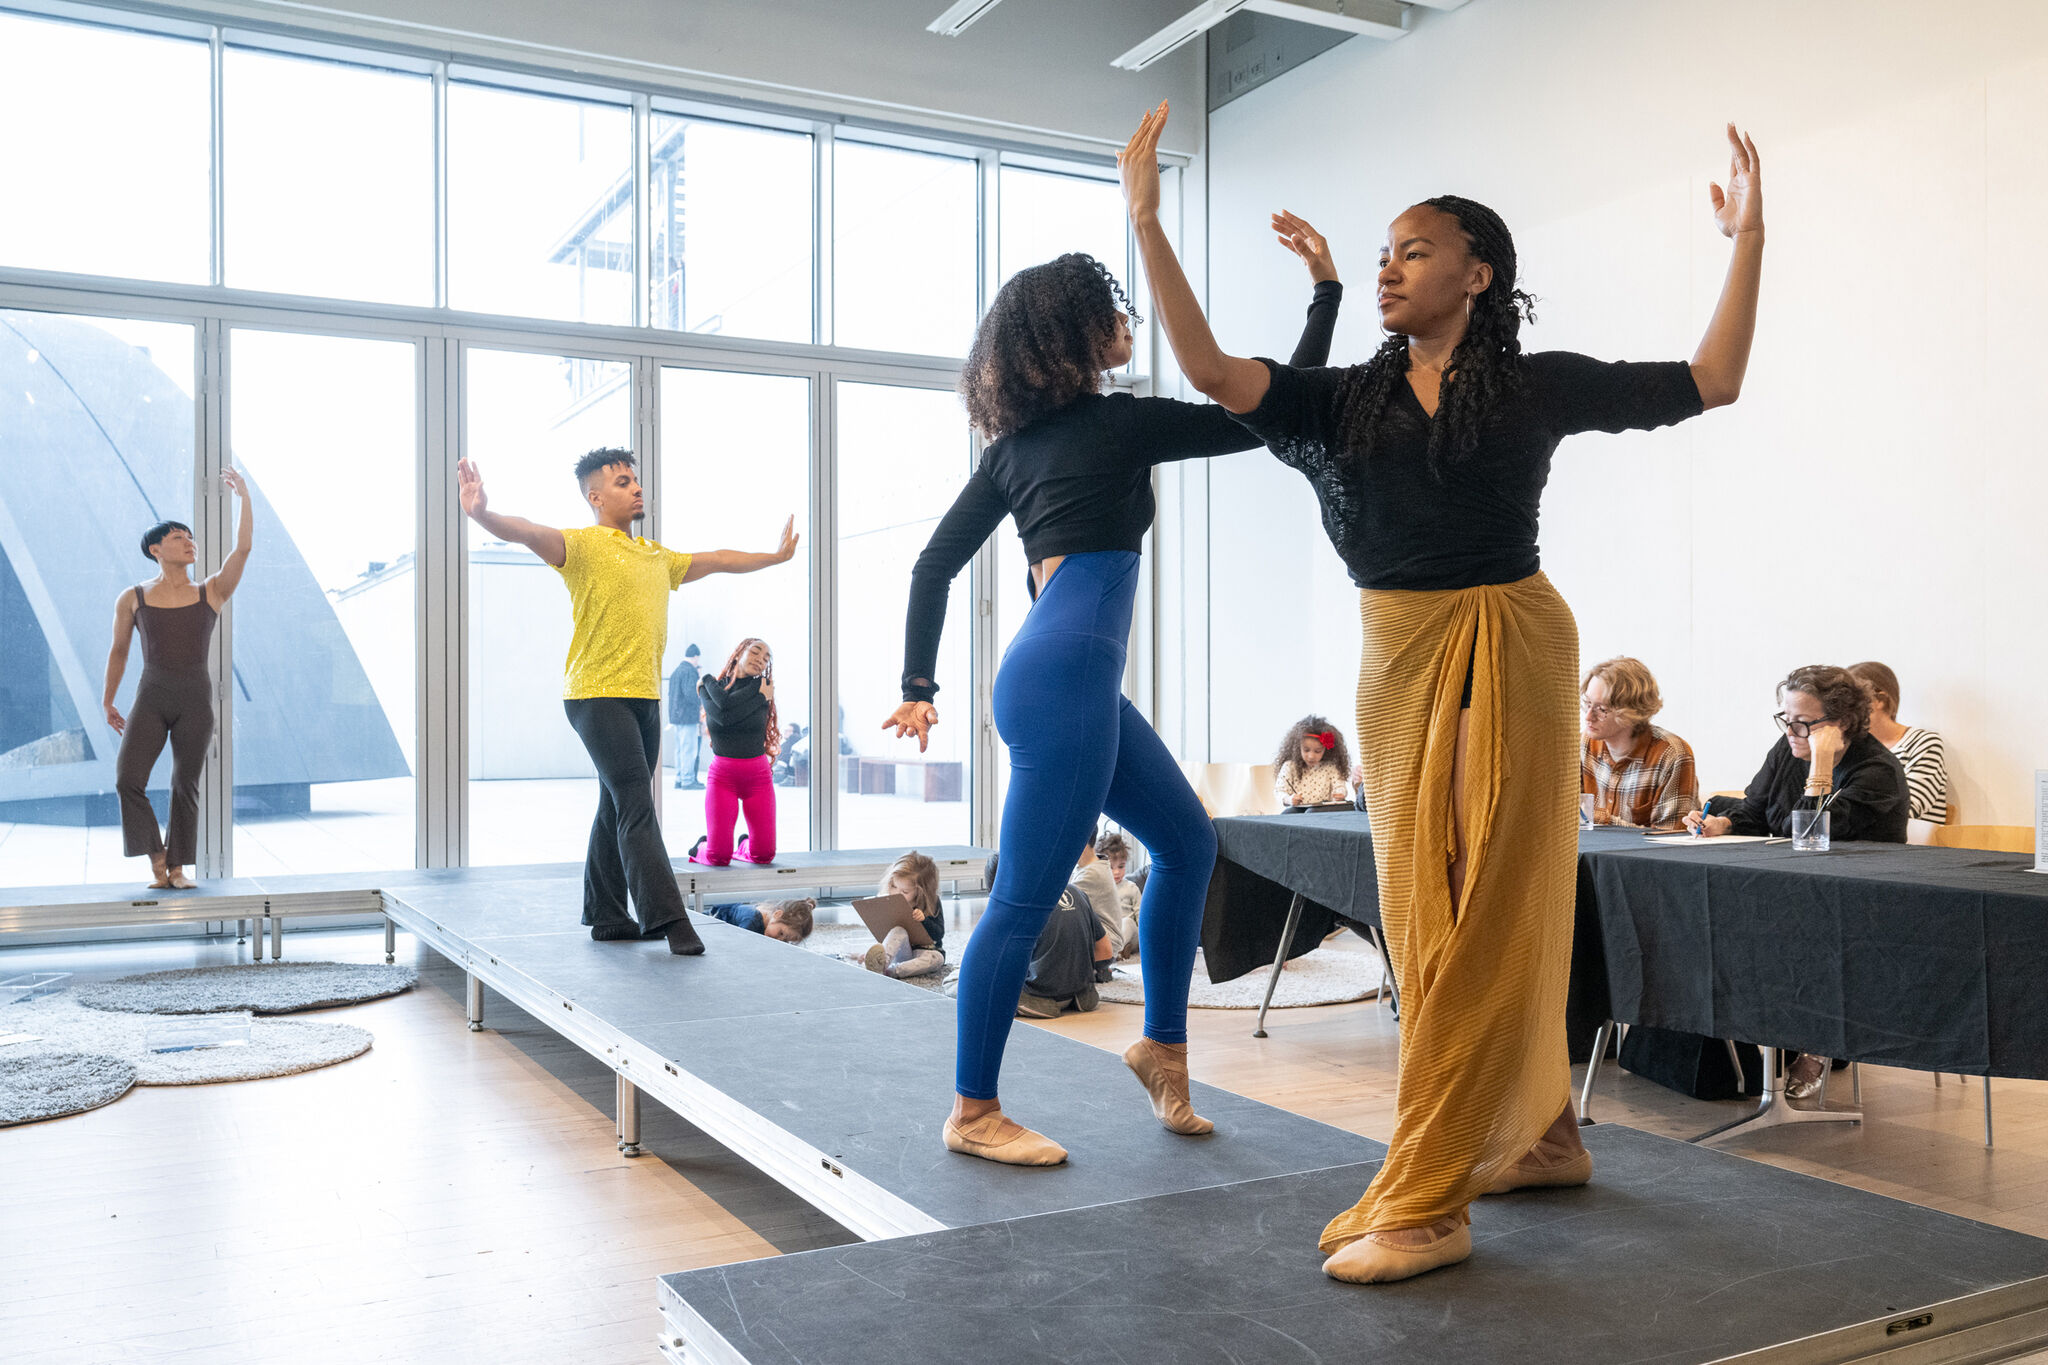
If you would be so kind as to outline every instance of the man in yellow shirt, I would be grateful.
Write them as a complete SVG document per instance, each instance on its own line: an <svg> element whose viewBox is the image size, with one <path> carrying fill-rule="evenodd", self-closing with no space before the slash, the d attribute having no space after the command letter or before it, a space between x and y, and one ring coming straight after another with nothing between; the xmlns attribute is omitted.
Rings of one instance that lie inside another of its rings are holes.
<svg viewBox="0 0 2048 1365"><path fill-rule="evenodd" d="M586 857L583 921L601 942L663 936L675 955L701 955L704 946L691 925L658 828L650 787L660 745L660 666L667 639L667 594L676 587L716 573L747 573L790 560L798 543L792 516L775 551L764 553L718 550L692 554L672 550L632 533L631 525L644 514L644 499L631 452L608 448L591 451L576 463L574 474L596 517L592 527L556 528L490 510L477 466L467 459L458 463L459 496L464 512L495 538L524 545L561 573L569 590L574 626L565 672L564 709L596 767L602 788Z"/></svg>

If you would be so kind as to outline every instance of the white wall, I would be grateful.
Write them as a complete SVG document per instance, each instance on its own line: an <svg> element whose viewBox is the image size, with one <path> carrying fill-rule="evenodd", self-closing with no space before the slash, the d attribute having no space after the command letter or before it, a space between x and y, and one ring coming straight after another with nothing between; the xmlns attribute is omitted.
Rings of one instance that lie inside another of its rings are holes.
<svg viewBox="0 0 2048 1365"><path fill-rule="evenodd" d="M957 38L924 31L951 0L613 0L604 4L566 4L551 0L347 0L322 6L286 0L194 0L184 8L215 15L244 15L331 32L391 32L421 47L473 50L482 42L536 64L590 71L594 80L626 68L702 90L806 107L837 106L905 123L970 129L975 122L1041 131L1108 147L1121 145L1144 110L1164 97L1193 116L1204 103L1199 44L1191 44L1140 74L1115 70L1109 62L1189 8L1190 0L1008 0ZM1194 153L1201 122L1191 117L1167 144L1170 151Z"/></svg>
<svg viewBox="0 0 2048 1365"><path fill-rule="evenodd" d="M1720 125L1731 116L1753 129L1764 159L1769 238L1759 336L1741 404L1660 434L1576 437L1560 449L1544 510L1543 563L1577 611L1586 661L1628 651L1648 661L1664 684L1667 723L1694 742L1708 789L1742 785L1773 738L1771 684L1798 663L1884 659L1902 678L1903 718L1946 733L1960 818L1971 823L2031 821L2030 770L2048 766L2048 717L2038 680L2048 672L2048 469L2035 406L2048 359L2048 280L2038 259L2048 237L2048 10L2034 0L1810 0L1797 6L1754 0L1478 0L1390 45L1353 41L1220 111L1209 130L1212 307L1220 336L1232 350L1284 355L1301 318L1298 270L1262 228L1269 209L1288 206L1327 230L1352 287L1334 358L1361 361L1379 341L1369 288L1381 232L1401 207L1434 193L1459 192L1492 204L1516 230L1525 283L1544 299L1529 345L1635 358L1689 357L1716 297L1728 250L1708 221L1706 182L1726 171ZM1307 485L1262 453L1223 460L1211 472L1212 759L1264 759L1280 726L1310 707L1349 717L1357 663L1356 599L1319 529Z"/></svg>

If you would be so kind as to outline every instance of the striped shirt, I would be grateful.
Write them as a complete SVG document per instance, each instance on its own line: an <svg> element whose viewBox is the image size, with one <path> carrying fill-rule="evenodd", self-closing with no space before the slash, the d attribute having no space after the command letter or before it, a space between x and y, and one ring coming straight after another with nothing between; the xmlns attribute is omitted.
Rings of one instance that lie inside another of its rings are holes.
<svg viewBox="0 0 2048 1365"><path fill-rule="evenodd" d="M1896 744L1890 747L1906 772L1911 818L1942 824L1948 820L1947 797L1948 776L1946 771L1944 743L1938 732L1914 726L1907 729Z"/></svg>
<svg viewBox="0 0 2048 1365"><path fill-rule="evenodd" d="M1685 814L1699 807L1694 757L1684 739L1651 725L1645 738L1627 758L1613 759L1603 741L1582 739L1581 792L1595 795L1595 811L1609 813L1612 823L1640 827L1677 827Z"/></svg>

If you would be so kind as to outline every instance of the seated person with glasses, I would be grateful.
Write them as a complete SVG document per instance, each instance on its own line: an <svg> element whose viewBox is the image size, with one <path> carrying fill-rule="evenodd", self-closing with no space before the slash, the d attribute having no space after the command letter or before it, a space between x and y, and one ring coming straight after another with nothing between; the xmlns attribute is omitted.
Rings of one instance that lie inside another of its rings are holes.
<svg viewBox="0 0 2048 1365"><path fill-rule="evenodd" d="M1649 722L1662 708L1661 696L1652 672L1638 660L1623 655L1592 666L1582 681L1582 740L1581 793L1594 795L1593 823L1677 831L1684 816L1699 806L1693 751L1683 739Z"/></svg>
<svg viewBox="0 0 2048 1365"><path fill-rule="evenodd" d="M1897 758L1869 732L1871 693L1845 669L1822 664L1795 668L1777 687L1780 710L1773 718L1782 732L1740 800L1715 799L1706 811L1685 816L1686 827L1707 838L1731 834L1789 836L1793 809L1823 803L1829 815L1830 839L1905 843L1909 806L1905 776ZM1829 1059L1803 1053L1788 1066L1786 1094L1792 1098L1806 1098L1823 1088Z"/></svg>

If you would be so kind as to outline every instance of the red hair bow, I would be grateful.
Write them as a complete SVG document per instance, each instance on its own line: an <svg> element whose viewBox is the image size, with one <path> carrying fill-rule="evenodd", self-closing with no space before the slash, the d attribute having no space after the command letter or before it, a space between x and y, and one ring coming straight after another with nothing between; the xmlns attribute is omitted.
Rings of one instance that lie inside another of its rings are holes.
<svg viewBox="0 0 2048 1365"><path fill-rule="evenodd" d="M1317 740L1325 750L1332 750L1336 747L1337 737L1334 731L1325 731L1310 733L1307 737Z"/></svg>

